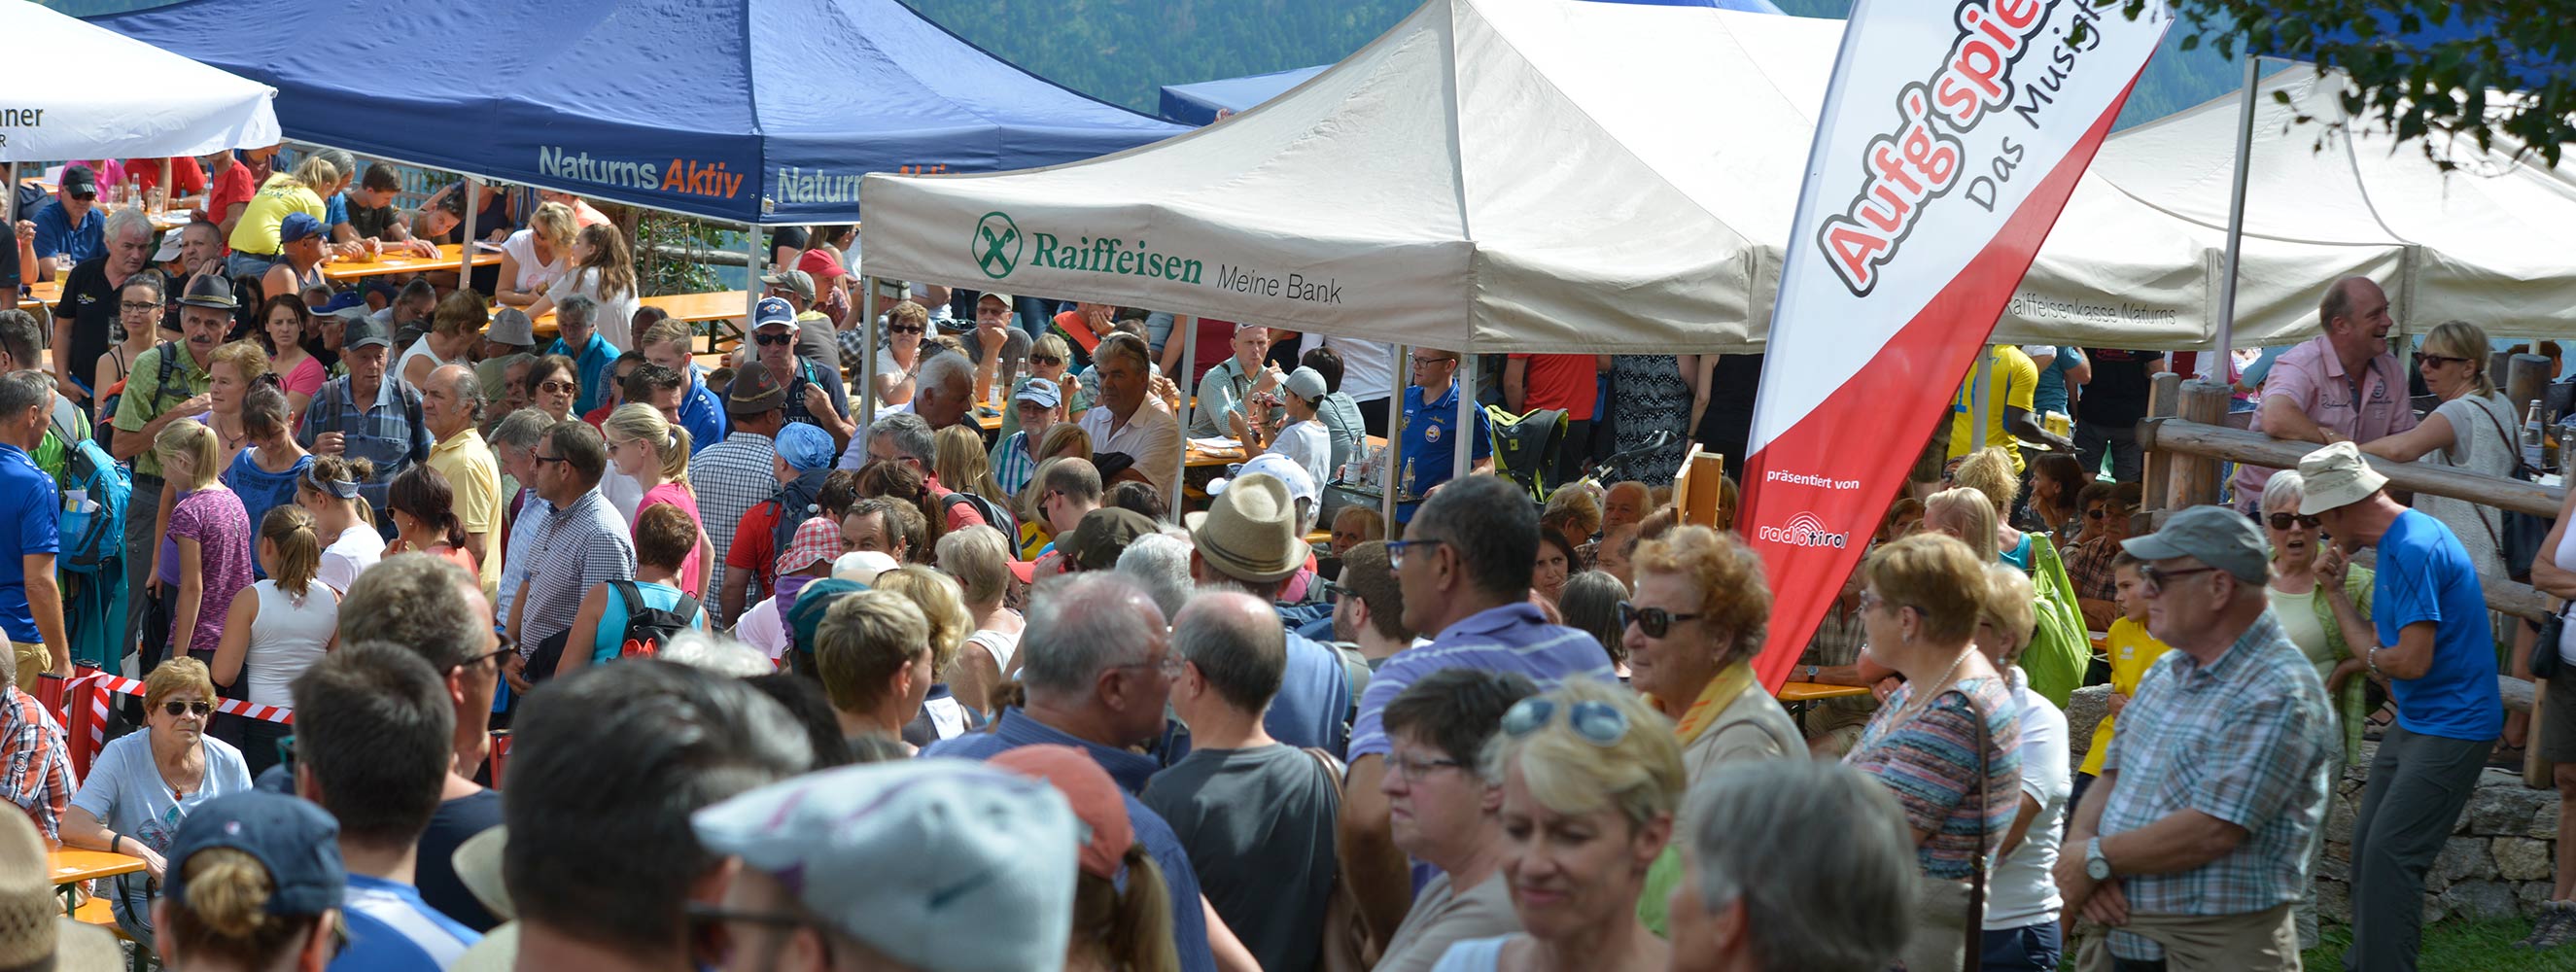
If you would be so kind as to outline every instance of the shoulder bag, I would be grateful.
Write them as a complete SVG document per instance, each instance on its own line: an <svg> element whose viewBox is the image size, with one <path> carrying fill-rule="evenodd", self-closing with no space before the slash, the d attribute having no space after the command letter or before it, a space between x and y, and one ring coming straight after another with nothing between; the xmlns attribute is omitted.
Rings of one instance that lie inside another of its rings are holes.
<svg viewBox="0 0 2576 972"><path fill-rule="evenodd" d="M2491 540L2509 578L2520 583L2529 583L2533 561L2541 554L2540 548L2551 526L2551 521L2519 511L2499 510L2496 524L2488 525L2483 514L2478 517L2482 525L2487 527ZM2512 478L2526 482L2537 481L2537 471L2524 462L2515 441L2491 409L2482 406L2478 409L2486 416L2513 462Z"/></svg>
<svg viewBox="0 0 2576 972"><path fill-rule="evenodd" d="M1324 913L1317 972L1367 972L1378 957L1369 953L1369 939L1346 874L1336 868ZM1345 765L1328 751L1318 747L1304 747L1303 751L1316 762L1329 790L1336 795L1335 808L1337 813L1345 769Z"/></svg>

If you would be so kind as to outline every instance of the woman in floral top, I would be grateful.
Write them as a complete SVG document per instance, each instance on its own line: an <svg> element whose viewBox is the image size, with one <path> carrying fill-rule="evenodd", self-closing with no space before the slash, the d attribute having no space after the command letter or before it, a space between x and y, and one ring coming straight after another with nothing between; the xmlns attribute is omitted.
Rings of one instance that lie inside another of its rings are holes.
<svg viewBox="0 0 2576 972"><path fill-rule="evenodd" d="M1915 926L1902 955L1910 972L1956 972L1971 956L1965 948L1980 926L1968 912L1970 880L1988 867L2015 814L2020 784L2019 731L2006 683L1971 641L1988 588L1983 562L1963 543L1947 536L1925 534L1898 540L1873 553L1865 564L1861 608L1870 656L1907 677L1906 685L1888 696L1845 762L1877 778L1896 797L1914 834L1924 881ZM1979 720L1985 724L1982 753L1979 746Z"/></svg>

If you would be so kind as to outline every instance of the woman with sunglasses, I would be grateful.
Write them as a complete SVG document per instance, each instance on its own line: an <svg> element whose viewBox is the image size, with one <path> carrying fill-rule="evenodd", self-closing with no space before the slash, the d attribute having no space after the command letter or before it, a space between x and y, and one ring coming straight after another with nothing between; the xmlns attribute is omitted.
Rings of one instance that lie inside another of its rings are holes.
<svg viewBox="0 0 2576 972"><path fill-rule="evenodd" d="M1712 768L1730 761L1805 756L1806 747L1794 720L1753 674L1750 663L1763 644L1772 603L1758 557L1743 542L1704 526L1686 525L1639 545L1632 560L1638 577L1634 595L1621 609L1630 681L1660 711L1673 718L1691 780L1703 778Z"/></svg>
<svg viewBox="0 0 2576 972"><path fill-rule="evenodd" d="M1576 678L1555 690L1518 702L1503 715L1500 744L1485 747L1486 776L1501 776L1502 871L1523 932L1508 936L1460 941L1445 953L1434 972L1556 972L1666 969L1670 948L1636 916L1649 871L1666 849L1677 804L1686 787L1681 752L1669 723L1634 694L1608 683Z"/></svg>
<svg viewBox="0 0 2576 972"><path fill-rule="evenodd" d="M2269 598L2285 633L2315 667L2339 720L2346 765L2357 765L2366 712L2366 661L2353 653L2335 619L2329 599L2320 595L2317 564L2327 545L2317 518L2297 513L2304 494L2304 480L2296 470L2282 470L2268 481L2261 500L2262 519L2272 553ZM2365 622L2371 618L2375 572L2357 564L2347 564L2344 586Z"/></svg>
<svg viewBox="0 0 2576 972"><path fill-rule="evenodd" d="M167 968L201 972L262 972L266 970L321 972L335 960L348 940L338 906L345 892L346 872L337 845L339 826L331 816L313 804L287 796L253 791L209 802L178 829L171 856L175 864L169 896L154 902L155 921L167 929L156 952Z"/></svg>
<svg viewBox="0 0 2576 972"><path fill-rule="evenodd" d="M184 657L164 661L144 679L145 729L112 740L99 752L59 825L64 845L134 856L144 861L144 871L116 878L110 905L121 929L147 946L152 942L152 901L167 878L165 858L184 819L215 797L251 790L252 782L239 749L205 734L217 694L203 663Z"/></svg>
<svg viewBox="0 0 2576 972"><path fill-rule="evenodd" d="M546 355L529 368L523 383L528 405L539 410L558 422L574 418L574 405L580 391L577 366L573 359L560 355Z"/></svg>
<svg viewBox="0 0 2576 972"><path fill-rule="evenodd" d="M2414 429L2359 444L2364 454L2399 462L2419 462L2497 477L2511 476L2521 460L2518 433L2523 421L2498 391L2487 369L2491 344L2485 332L2474 324L2456 320L2442 323L2426 335L2416 366L2428 390L2441 401ZM2506 577L2499 544L2505 527L2502 510L2459 499L2420 493L2413 507L2441 521L2461 542L2481 577Z"/></svg>
<svg viewBox="0 0 2576 972"><path fill-rule="evenodd" d="M1899 801L1915 839L1921 876L1915 924L1901 956L1911 972L1957 972L1970 957L1969 942L1978 937L1983 914L1972 914L1972 898L1984 887L1986 863L2004 840L2016 813L2021 779L2017 711L2003 678L1972 640L1990 588L1985 568L1993 561L1952 536L1927 533L1885 544L1866 559L1861 600L1869 656L1905 676L1907 682L1886 699L1844 762L1880 780ZM1982 532L1991 551L1991 523Z"/></svg>
<svg viewBox="0 0 2576 972"><path fill-rule="evenodd" d="M929 327L927 310L908 300L896 304L886 315L884 343L875 351L875 361L871 378L877 409L881 412L913 401L919 369L926 358L922 348Z"/></svg>

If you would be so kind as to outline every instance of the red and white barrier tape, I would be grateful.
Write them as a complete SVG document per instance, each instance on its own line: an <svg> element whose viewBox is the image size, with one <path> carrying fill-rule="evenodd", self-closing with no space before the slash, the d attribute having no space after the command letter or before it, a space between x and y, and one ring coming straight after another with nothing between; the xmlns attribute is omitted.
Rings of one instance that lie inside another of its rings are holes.
<svg viewBox="0 0 2576 972"><path fill-rule="evenodd" d="M91 718L90 725L90 743L93 749L104 745L104 728L109 716L109 693L141 696L146 694L145 682L108 674L102 671L93 673L73 679L65 694L67 703L82 694L89 696ZM239 715L252 719L292 725L292 708L253 704L241 700L219 699L214 702L215 711Z"/></svg>

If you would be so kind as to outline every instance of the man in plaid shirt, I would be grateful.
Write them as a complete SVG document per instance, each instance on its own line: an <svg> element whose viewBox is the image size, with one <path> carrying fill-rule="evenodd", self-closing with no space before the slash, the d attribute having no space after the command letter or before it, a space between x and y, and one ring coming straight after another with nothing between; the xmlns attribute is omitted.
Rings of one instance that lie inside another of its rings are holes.
<svg viewBox="0 0 2576 972"><path fill-rule="evenodd" d="M2089 788L2075 815L2055 875L2067 906L2113 932L2085 943L2079 965L2097 969L2102 946L2119 970L2203 969L2296 970L2300 962L2292 911L2309 886L2308 848L2323 820L2330 777L2342 751L2321 682L2268 609L2265 540L2248 520L2220 506L2183 510L2155 534L2127 540L2124 548L2139 559L2150 632L2174 648L2149 672L2122 713L2100 781Z"/></svg>
<svg viewBox="0 0 2576 972"><path fill-rule="evenodd" d="M66 734L40 701L15 686L13 666L0 665L0 799L14 805L33 821L38 831L50 842L60 841L59 824L74 788Z"/></svg>
<svg viewBox="0 0 2576 972"><path fill-rule="evenodd" d="M1005 493L1016 496L1034 475L1036 464L1033 453L1041 443L1047 431L1061 416L1061 391L1055 381L1031 378L1024 381L1011 398L1022 427L996 445L992 454L992 467L997 484Z"/></svg>

